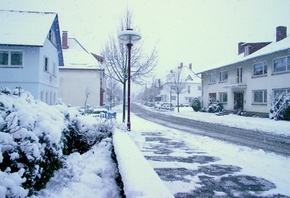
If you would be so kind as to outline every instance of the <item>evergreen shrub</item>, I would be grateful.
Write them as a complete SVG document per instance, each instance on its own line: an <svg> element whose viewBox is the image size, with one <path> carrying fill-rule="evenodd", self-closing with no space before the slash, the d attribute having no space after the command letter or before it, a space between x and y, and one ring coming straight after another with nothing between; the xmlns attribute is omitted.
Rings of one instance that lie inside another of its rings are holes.
<svg viewBox="0 0 290 198"><path fill-rule="evenodd" d="M201 109L201 102L198 98L194 98L191 102L190 106L192 107L195 112L202 110Z"/></svg>

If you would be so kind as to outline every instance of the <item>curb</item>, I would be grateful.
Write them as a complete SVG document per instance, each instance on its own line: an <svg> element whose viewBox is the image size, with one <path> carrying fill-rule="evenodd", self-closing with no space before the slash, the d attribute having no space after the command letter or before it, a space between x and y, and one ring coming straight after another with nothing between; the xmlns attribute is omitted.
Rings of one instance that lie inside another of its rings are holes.
<svg viewBox="0 0 290 198"><path fill-rule="evenodd" d="M113 136L113 141L114 149L118 163L118 167L121 175L124 187L124 193L127 198L134 198L138 197L147 198L157 197L162 198L171 198L175 197L172 194L162 181L157 174L144 157L138 148L126 132L115 132Z"/></svg>

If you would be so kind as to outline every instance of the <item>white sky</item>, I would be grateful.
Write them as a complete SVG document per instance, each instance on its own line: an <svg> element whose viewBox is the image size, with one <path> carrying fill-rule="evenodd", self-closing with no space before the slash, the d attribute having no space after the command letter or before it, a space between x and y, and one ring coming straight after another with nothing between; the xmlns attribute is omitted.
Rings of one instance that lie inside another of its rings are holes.
<svg viewBox="0 0 290 198"><path fill-rule="evenodd" d="M280 25L287 26L290 33L290 0L157 0L60 0L0 0L0 9L10 9L44 11L53 11L59 13L60 29L69 31L69 37L76 37L89 51L100 54L105 43L108 39L109 35L117 35L117 29L120 23L120 19L124 16L127 7L133 11L135 25L139 28L142 35L142 39L145 50L151 50L156 45L159 55L159 62L155 72L162 73L176 67L181 61L187 66L191 61L194 71L198 72L211 68L220 62L224 62L224 60L237 55L237 44L241 41L251 42L256 41L273 41L275 38L275 28Z"/></svg>

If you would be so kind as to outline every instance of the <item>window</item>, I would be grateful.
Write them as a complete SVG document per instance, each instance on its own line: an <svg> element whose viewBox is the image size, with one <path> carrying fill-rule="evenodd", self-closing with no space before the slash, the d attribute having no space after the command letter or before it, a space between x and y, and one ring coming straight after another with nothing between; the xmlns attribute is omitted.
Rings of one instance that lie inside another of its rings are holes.
<svg viewBox="0 0 290 198"><path fill-rule="evenodd" d="M8 51L0 51L0 65L8 65L8 61L9 53Z"/></svg>
<svg viewBox="0 0 290 198"><path fill-rule="evenodd" d="M193 79L189 74L185 81L193 81Z"/></svg>
<svg viewBox="0 0 290 198"><path fill-rule="evenodd" d="M23 55L22 51L1 51L0 49L0 66L22 66L23 59Z"/></svg>
<svg viewBox="0 0 290 198"><path fill-rule="evenodd" d="M267 90L254 90L253 93L253 102L255 103L259 103L263 104L267 103Z"/></svg>
<svg viewBox="0 0 290 198"><path fill-rule="evenodd" d="M242 67L238 67L236 71L236 83L242 83L243 73L242 75L243 72Z"/></svg>
<svg viewBox="0 0 290 198"><path fill-rule="evenodd" d="M290 71L290 56L286 57L285 57L274 59L273 63L273 67L274 73L284 72L286 71Z"/></svg>
<svg viewBox="0 0 290 198"><path fill-rule="evenodd" d="M209 93L209 102L216 102L216 93Z"/></svg>
<svg viewBox="0 0 290 198"><path fill-rule="evenodd" d="M222 82L224 82L228 80L228 71L221 71L220 73L220 77L219 81Z"/></svg>
<svg viewBox="0 0 290 198"><path fill-rule="evenodd" d="M244 47L244 56L248 56L250 52L249 51L249 45L248 45Z"/></svg>
<svg viewBox="0 0 290 198"><path fill-rule="evenodd" d="M290 94L290 88L282 88L280 89L274 89L273 91L274 97L277 97L284 93L286 94Z"/></svg>
<svg viewBox="0 0 290 198"><path fill-rule="evenodd" d="M201 90L201 86L198 86L198 90Z"/></svg>
<svg viewBox="0 0 290 198"><path fill-rule="evenodd" d="M261 63L257 63L253 65L253 76L267 75L267 62L259 62Z"/></svg>
<svg viewBox="0 0 290 198"><path fill-rule="evenodd" d="M44 59L44 71L47 71L48 73L48 58L46 56Z"/></svg>
<svg viewBox="0 0 290 198"><path fill-rule="evenodd" d="M194 98L192 97L186 97L186 101L188 101L188 103L191 103L191 100L192 102Z"/></svg>
<svg viewBox="0 0 290 198"><path fill-rule="evenodd" d="M190 91L191 87L189 85L188 88L188 93L190 93L191 89Z"/></svg>
<svg viewBox="0 0 290 198"><path fill-rule="evenodd" d="M56 45L56 42L55 33L51 28L50 30L47 37L52 43L52 44Z"/></svg>
<svg viewBox="0 0 290 198"><path fill-rule="evenodd" d="M212 73L213 74L209 74L209 83L215 83L216 81L216 74Z"/></svg>
<svg viewBox="0 0 290 198"><path fill-rule="evenodd" d="M222 103L227 103L228 102L227 97L228 99L227 94L227 92L220 92L219 95L219 101Z"/></svg>

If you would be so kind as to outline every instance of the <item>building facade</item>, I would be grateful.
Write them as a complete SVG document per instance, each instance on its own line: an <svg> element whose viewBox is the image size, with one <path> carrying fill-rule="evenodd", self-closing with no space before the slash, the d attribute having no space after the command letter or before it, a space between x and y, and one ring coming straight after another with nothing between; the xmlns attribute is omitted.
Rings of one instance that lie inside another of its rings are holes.
<svg viewBox="0 0 290 198"><path fill-rule="evenodd" d="M59 96L62 101L67 104L74 106L84 106L86 102L86 104L92 106L102 106L105 102L106 79L105 75L105 71L102 66L102 62L99 56L96 57L96 55L89 52L74 38L68 38L68 32L64 31L62 35L62 44L64 59L64 66L59 68L60 75L59 82Z"/></svg>
<svg viewBox="0 0 290 198"><path fill-rule="evenodd" d="M39 99L49 104L55 104L58 97L57 92L59 84L59 72L58 68L63 65L63 56L61 48L61 41L59 31L59 23L57 13L45 12L35 12L8 10L0 10L0 27L1 25L0 34L0 86L12 89L19 87L31 93L35 99Z"/></svg>
<svg viewBox="0 0 290 198"><path fill-rule="evenodd" d="M179 104L181 106L189 106L193 98L201 98L201 82L200 78L196 76L194 72L192 70L192 64L189 64L189 66L184 66L182 62L179 67L174 70L171 70L169 74L166 77L165 81L162 85L162 88L160 92L160 101L163 102L169 103L175 106ZM179 103L178 100L178 92L179 94Z"/></svg>
<svg viewBox="0 0 290 198"><path fill-rule="evenodd" d="M280 26L276 28L276 39L274 42L250 43L240 42L238 45L238 57L233 61L220 66L213 69L201 72L202 82L202 103L205 108L210 101L218 101L223 104L224 109L235 112L245 111L253 114L265 116L269 113L272 98L284 92L290 94L290 39L287 35L287 31L286 27Z"/></svg>

